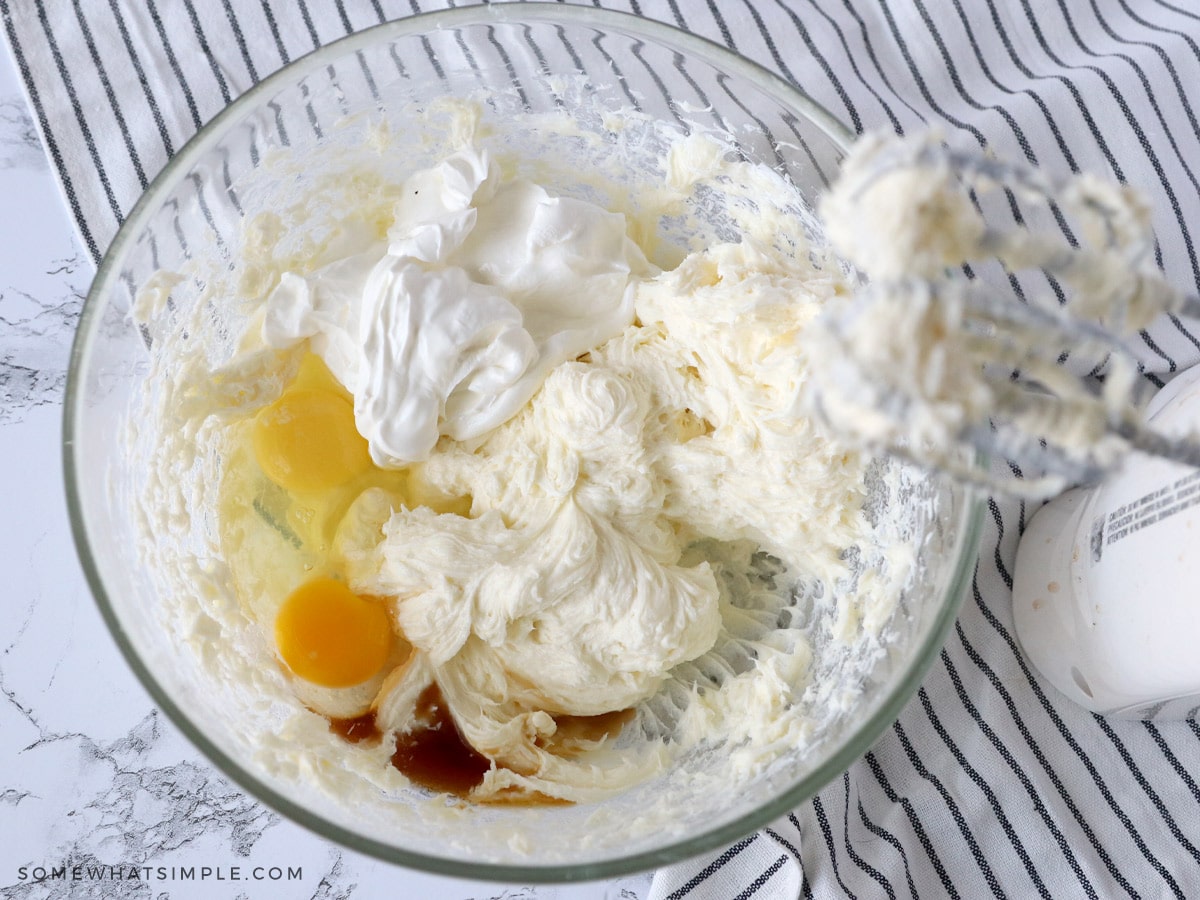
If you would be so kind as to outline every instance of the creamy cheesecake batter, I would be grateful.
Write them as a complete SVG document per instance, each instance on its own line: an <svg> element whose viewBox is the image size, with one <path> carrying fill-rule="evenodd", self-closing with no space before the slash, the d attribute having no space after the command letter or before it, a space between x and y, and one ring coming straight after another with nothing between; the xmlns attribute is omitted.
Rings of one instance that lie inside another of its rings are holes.
<svg viewBox="0 0 1200 900"><path fill-rule="evenodd" d="M466 127L438 161L389 186L371 182L314 252L284 251L286 224L270 212L249 221L243 247L247 318L232 357L212 371L206 354L191 355L171 373L164 458L205 445L216 482L199 493L215 516L222 561L238 603L198 602L226 636L205 649L214 678L244 682L287 711L284 724L258 739L267 768L296 768L340 794L401 791L412 779L435 792L445 789L396 761L424 730L453 727L479 773L456 792L470 800L591 801L652 778L695 749L725 746L737 777L751 777L812 733L814 693L830 713L853 703L854 687L812 684L812 626L800 609L815 598L831 603L832 638L848 646L877 640L911 564L907 548L887 545L865 502L870 459L825 438L800 412L808 362L798 340L824 305L845 292L843 274L809 245L795 221L742 199L788 188L774 173L739 162L711 138L678 136L639 209L565 195L520 175L482 128ZM316 580L320 590L347 591L346 610L371 636L370 672L305 675L303 629L289 631L296 590ZM354 426L333 478L280 473L269 449L292 420L288 398L313 396ZM692 247L666 246L653 223L685 214L700 185L710 194L723 185L732 198L727 217L745 228L736 243L709 235ZM162 301L161 285L142 299L144 313Z"/></svg>

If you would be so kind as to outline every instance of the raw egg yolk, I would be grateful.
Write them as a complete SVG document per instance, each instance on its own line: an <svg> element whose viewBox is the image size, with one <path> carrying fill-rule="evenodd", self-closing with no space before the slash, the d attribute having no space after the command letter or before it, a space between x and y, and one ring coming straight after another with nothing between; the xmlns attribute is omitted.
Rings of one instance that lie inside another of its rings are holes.
<svg viewBox="0 0 1200 900"><path fill-rule="evenodd" d="M299 493L313 493L337 487L368 470L372 464L367 443L355 427L353 407L349 401L333 391L317 388L292 388L256 415L252 433L252 443L256 458L265 475L284 489Z"/></svg>
<svg viewBox="0 0 1200 900"><path fill-rule="evenodd" d="M293 673L304 680L327 687L348 687L364 682L379 672L388 659L393 639L389 617L382 602L357 596L344 583L328 577L319 577L302 584L283 601L275 623L275 639L280 656Z"/></svg>

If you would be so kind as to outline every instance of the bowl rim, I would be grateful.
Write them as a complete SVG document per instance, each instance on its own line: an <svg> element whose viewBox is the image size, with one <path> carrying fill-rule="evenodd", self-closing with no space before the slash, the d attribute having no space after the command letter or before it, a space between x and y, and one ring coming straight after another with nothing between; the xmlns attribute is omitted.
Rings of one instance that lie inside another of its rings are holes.
<svg viewBox="0 0 1200 900"><path fill-rule="evenodd" d="M956 619L974 569L983 516L982 496L967 489L960 551L944 599L907 671L840 750L772 800L731 821L655 848L589 862L546 865L470 862L405 849L355 833L295 803L252 774L209 739L168 694L145 665L111 603L86 530L81 495L82 470L75 452L81 405L81 375L90 354L93 326L133 239L159 207L177 172L184 171L223 136L225 124L271 92L367 45L433 30L472 24L539 23L605 26L684 50L748 80L802 112L844 152L855 136L834 116L796 86L758 64L713 41L664 23L626 12L551 2L525 2L517 4L488 4L424 12L375 25L330 42L286 64L238 96L196 132L167 163L135 203L104 254L84 303L70 353L63 413L63 458L65 491L71 529L80 563L99 611L128 665L154 702L212 765L257 801L319 836L382 861L442 875L487 880L555 883L605 879L675 863L745 837L814 796L869 749L916 692Z"/></svg>

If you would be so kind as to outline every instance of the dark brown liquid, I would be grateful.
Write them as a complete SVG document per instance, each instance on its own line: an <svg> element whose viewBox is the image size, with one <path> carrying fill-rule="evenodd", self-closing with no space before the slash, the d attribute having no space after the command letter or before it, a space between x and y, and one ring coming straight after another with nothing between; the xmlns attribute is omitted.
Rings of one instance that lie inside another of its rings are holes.
<svg viewBox="0 0 1200 900"><path fill-rule="evenodd" d="M422 692L416 704L414 726L408 733L396 735L392 764L412 781L430 789L464 797L481 782L491 767L490 760L473 749L462 737L445 706L440 690L435 682ZM577 755L595 742L616 736L625 724L633 718L634 710L626 709L593 716L556 715L557 732L545 742L545 748L565 758ZM331 730L350 743L377 742L383 737L377 725L375 713L373 709L355 718L329 718ZM489 799L491 804L540 805L570 804L570 802L537 793L513 790Z"/></svg>
<svg viewBox="0 0 1200 900"><path fill-rule="evenodd" d="M329 718L330 726L332 731L351 743L357 743L365 741L376 742L383 736L376 723L376 716L374 710L369 711L357 717L349 718Z"/></svg>
<svg viewBox="0 0 1200 900"><path fill-rule="evenodd" d="M491 806L574 806L574 801L553 797L539 792L523 790L518 788L502 789L502 790L484 799L482 803Z"/></svg>
<svg viewBox="0 0 1200 900"><path fill-rule="evenodd" d="M569 757L575 756L587 749L596 742L606 738L614 738L633 717L635 712L632 708L591 716L557 715L554 719L557 727L555 733L544 742L544 748L560 756Z"/></svg>
<svg viewBox="0 0 1200 900"><path fill-rule="evenodd" d="M412 781L432 790L464 796L481 783L484 776L491 768L491 760L476 751L463 739L446 708L439 688L435 682L422 692L416 703L414 728L407 733L397 735L392 764Z"/></svg>

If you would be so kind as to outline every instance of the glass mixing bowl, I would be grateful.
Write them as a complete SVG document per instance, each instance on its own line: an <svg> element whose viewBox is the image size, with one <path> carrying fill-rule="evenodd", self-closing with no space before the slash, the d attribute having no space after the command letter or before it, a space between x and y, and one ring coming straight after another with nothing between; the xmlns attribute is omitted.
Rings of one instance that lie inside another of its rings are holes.
<svg viewBox="0 0 1200 900"><path fill-rule="evenodd" d="M134 208L104 258L85 305L72 355L66 400L64 450L69 509L83 567L106 621L133 670L172 720L220 769L256 798L329 839L390 862L472 878L555 881L592 879L666 864L740 838L806 800L853 762L897 716L941 647L970 577L980 519L979 500L950 483L882 460L869 484L874 516L895 519L895 538L912 546L915 563L879 640L848 649L827 637L832 620L829 598L796 596L793 618L807 621L814 635L814 672L828 697L853 698L839 714L820 717L814 735L746 783L731 780L729 790L691 790L690 766L710 776L725 764L721 746L609 801L575 806L448 806L436 817L418 802L386 816L343 804L308 783L301 760L291 772L265 771L256 748L273 736L270 714L211 680L199 662L231 634L206 615L179 622L180 598L167 598L158 562L182 559L195 578L193 601L236 622L236 602L223 585L200 465L158 466L134 433L172 373L152 364L156 354L190 351L194 327L209 332L203 352L228 357L246 309L214 299L208 274L237 276L229 290L254 294L256 273L236 261L246 219L334 186L340 165L355 159L385 181L412 169L430 150L430 137L415 117L436 108L438 99L487 91L482 113L501 140L524 153L565 192L593 190L572 175L601 169L617 188L638 189L637 167L655 168L664 148L651 133L615 166L609 152L615 112L666 125L666 133L718 129L741 160L768 166L796 187L808 207L792 209L816 246L822 241L812 203L836 172L851 135L794 86L720 47L653 21L596 9L548 4L504 4L449 10L388 23L328 45L257 84L208 124L173 158ZM521 123L543 113L574 118L583 137L549 139ZM142 499L150 482L168 498L162 522L147 524ZM408 152L381 155L372 150L381 120L391 127ZM696 212L715 237L736 236L736 225L715 208ZM666 243L690 239L683 218L659 222ZM296 240L321 240L319 221ZM162 531L148 546L141 538L155 526ZM654 827L635 827L657 809Z"/></svg>

